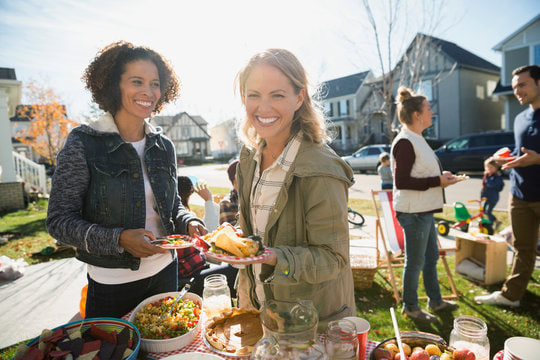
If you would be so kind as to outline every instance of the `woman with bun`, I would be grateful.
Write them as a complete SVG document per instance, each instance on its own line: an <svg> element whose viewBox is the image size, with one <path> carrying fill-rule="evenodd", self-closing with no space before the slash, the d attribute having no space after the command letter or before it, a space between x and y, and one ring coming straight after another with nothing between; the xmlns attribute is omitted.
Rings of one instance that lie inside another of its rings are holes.
<svg viewBox="0 0 540 360"><path fill-rule="evenodd" d="M442 211L444 198L443 188L461 180L449 172L441 172L439 160L422 135L423 131L431 126L433 112L427 99L423 96L413 94L411 90L401 86L398 90L397 108L399 121L403 124L401 130L392 143L391 156L394 173L394 192L393 203L397 218L405 233L405 263L403 275L403 311L409 318L431 322L438 321L436 317L418 307L417 289L420 271L423 271L424 287L429 300L428 307L433 312L453 309L458 305L454 302L442 300L440 291L436 267L439 256L437 237L433 213Z"/></svg>
<svg viewBox="0 0 540 360"><path fill-rule="evenodd" d="M73 129L58 157L56 170L52 182L47 218L47 229L54 238L77 248L77 258L87 264L88 289L86 304L86 317L122 317L148 296L177 290L177 261L175 253L150 244L157 237L172 234L203 234L207 232L200 220L182 206L177 189L176 158L173 144L148 122L149 118L178 96L179 83L169 63L159 54L152 49L121 41L106 46L87 67L84 78L94 100L105 113L99 119Z"/></svg>
<svg viewBox="0 0 540 360"><path fill-rule="evenodd" d="M238 294L240 307L260 308L265 300L311 300L319 312L319 329L325 329L327 321L355 315L353 280L349 260L349 229L347 219L348 188L352 185L353 174L351 168L328 146L323 115L308 91L307 75L302 65L291 52L281 49L268 49L253 56L237 76L237 83L246 115L241 127L245 144L241 151L237 173L240 215L239 223L245 236L258 235L270 252L270 256L239 271Z"/></svg>

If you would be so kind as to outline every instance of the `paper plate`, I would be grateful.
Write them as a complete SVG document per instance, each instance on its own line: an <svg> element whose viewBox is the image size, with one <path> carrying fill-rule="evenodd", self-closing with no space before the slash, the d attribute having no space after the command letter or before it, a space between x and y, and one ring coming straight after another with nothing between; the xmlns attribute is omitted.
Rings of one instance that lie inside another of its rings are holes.
<svg viewBox="0 0 540 360"><path fill-rule="evenodd" d="M153 245L158 246L162 248L169 249L175 249L191 247L195 246L193 242L195 239L187 235L168 235L170 236L160 237L155 240L150 242Z"/></svg>
<svg viewBox="0 0 540 360"><path fill-rule="evenodd" d="M161 359L162 360L214 360L218 360L222 359L222 358L216 355L206 353L196 352L191 352L187 353L179 354L169 356Z"/></svg>
<svg viewBox="0 0 540 360"><path fill-rule="evenodd" d="M207 250L200 249L203 254L208 258L218 261L225 262L231 264L237 264L248 265L263 260L269 256L270 252L269 248L264 247L264 251L261 255L248 257L241 257L233 256L222 254L214 253Z"/></svg>

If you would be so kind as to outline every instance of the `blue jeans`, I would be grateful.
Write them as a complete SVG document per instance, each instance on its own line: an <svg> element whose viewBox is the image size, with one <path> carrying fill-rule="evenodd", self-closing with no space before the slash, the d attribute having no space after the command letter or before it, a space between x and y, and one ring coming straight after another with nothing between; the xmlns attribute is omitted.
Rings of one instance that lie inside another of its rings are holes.
<svg viewBox="0 0 540 360"><path fill-rule="evenodd" d="M492 214L495 205L497 204L495 203L491 203L490 201L486 200L484 203L483 211L486 216L491 223L493 223L498 219Z"/></svg>
<svg viewBox="0 0 540 360"><path fill-rule="evenodd" d="M403 276L403 301L405 309L409 311L414 311L419 310L417 291L420 272L422 269L425 290L431 306L438 306L442 301L436 267L439 256L436 231L433 214L416 214L402 213L397 218L404 230L405 238L405 262Z"/></svg>
<svg viewBox="0 0 540 360"><path fill-rule="evenodd" d="M177 260L175 259L167 266L155 275L147 278L127 283L110 285L98 283L93 280L87 275L88 281L88 288L86 306L86 318L99 317L111 317L120 318L128 313L132 310L141 302L149 297L160 293L177 291L177 281L178 277Z"/></svg>

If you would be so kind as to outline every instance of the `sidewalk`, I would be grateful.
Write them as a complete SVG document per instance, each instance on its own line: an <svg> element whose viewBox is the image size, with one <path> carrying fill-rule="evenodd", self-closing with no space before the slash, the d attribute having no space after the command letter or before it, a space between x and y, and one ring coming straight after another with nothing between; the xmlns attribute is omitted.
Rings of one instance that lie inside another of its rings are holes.
<svg viewBox="0 0 540 360"><path fill-rule="evenodd" d="M24 276L14 281L0 283L0 325L0 349L4 348L24 340L30 339L39 335L43 329L50 329L77 319L79 309L80 293L83 286L87 284L86 273L86 265L73 258L68 258L30 266L26 267ZM360 227L350 226L351 246L351 253L364 252L366 246L374 248L375 244L375 217L366 216L364 225ZM442 245L446 247L454 247L454 239L455 233L452 229L448 237L440 237ZM507 264L512 262L512 253L508 251Z"/></svg>

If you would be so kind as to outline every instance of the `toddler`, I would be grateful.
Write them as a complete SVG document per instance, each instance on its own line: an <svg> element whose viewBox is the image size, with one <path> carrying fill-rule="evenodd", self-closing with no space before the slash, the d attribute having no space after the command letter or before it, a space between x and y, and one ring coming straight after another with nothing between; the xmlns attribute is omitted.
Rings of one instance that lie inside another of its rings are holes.
<svg viewBox="0 0 540 360"><path fill-rule="evenodd" d="M481 198L486 198L484 205L484 213L492 223L495 230L500 224L496 217L492 213L495 206L499 200L499 193L503 190L504 184L502 177L499 173L500 167L494 159L491 157L485 160L484 165L485 171L483 177L482 183Z"/></svg>
<svg viewBox="0 0 540 360"><path fill-rule="evenodd" d="M377 169L377 171L381 178L381 186L383 190L391 190L393 187L393 179L392 172L390 168L390 158L388 152L384 152L379 155L380 163L381 163Z"/></svg>

